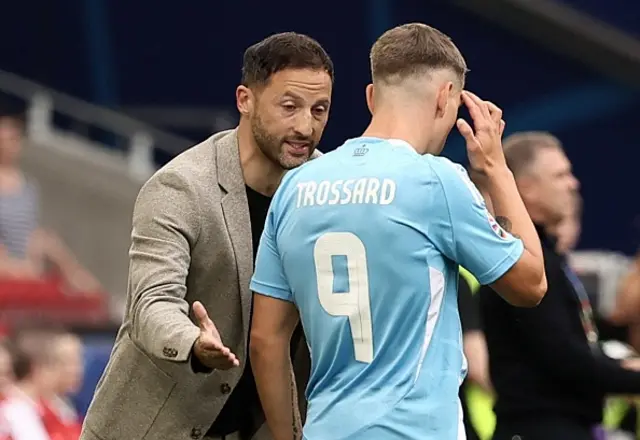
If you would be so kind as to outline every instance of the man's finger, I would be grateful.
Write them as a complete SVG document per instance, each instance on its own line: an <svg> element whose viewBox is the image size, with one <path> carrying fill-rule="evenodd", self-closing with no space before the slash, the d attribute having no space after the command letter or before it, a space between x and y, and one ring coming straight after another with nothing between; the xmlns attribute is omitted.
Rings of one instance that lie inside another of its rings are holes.
<svg viewBox="0 0 640 440"><path fill-rule="evenodd" d="M220 352L225 348L221 341L215 338L209 336L207 337L203 337L200 341L201 348L207 351L216 352Z"/></svg>
<svg viewBox="0 0 640 440"><path fill-rule="evenodd" d="M467 92L463 92L462 97L464 103L468 110L470 115L476 126L486 124L484 115L483 115L482 111L477 104L471 97Z"/></svg>
<svg viewBox="0 0 640 440"><path fill-rule="evenodd" d="M469 91L464 91L462 95L466 94L477 106L480 110L484 118L490 119L492 117L491 116L487 102L481 99L476 95L473 93Z"/></svg>
<svg viewBox="0 0 640 440"><path fill-rule="evenodd" d="M201 302L197 301L193 303L192 308L194 314L200 328L202 330L206 331L211 330L211 327L213 327L213 323L209 317L207 312L204 306Z"/></svg>
<svg viewBox="0 0 640 440"><path fill-rule="evenodd" d="M506 125L506 122L503 120L500 121L499 134L502 139Z"/></svg>
<svg viewBox="0 0 640 440"><path fill-rule="evenodd" d="M487 106L488 107L491 118L496 124L500 124L500 122L502 119L503 112L502 111L498 106L493 103L489 101L485 101Z"/></svg>
<svg viewBox="0 0 640 440"><path fill-rule="evenodd" d="M203 347L208 348L205 352L206 357L212 362L220 364L228 364L232 366L239 366L240 362L236 355L227 347L223 346L219 349L212 346L206 347L204 344Z"/></svg>
<svg viewBox="0 0 640 440"><path fill-rule="evenodd" d="M456 123L458 129L460 133L464 138L467 144L477 142L473 130L469 124L463 119L458 119Z"/></svg>

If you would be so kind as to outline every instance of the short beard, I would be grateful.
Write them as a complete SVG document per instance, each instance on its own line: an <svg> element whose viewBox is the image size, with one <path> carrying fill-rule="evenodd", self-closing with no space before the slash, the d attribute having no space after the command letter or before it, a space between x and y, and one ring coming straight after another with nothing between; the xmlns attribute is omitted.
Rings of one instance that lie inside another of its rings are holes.
<svg viewBox="0 0 640 440"><path fill-rule="evenodd" d="M265 127L259 115L255 113L251 118L251 129L253 137L258 147L265 156L271 161L285 170L290 170L298 167L308 160L308 158L302 161L298 158L291 160L284 154L283 147L285 140L271 134Z"/></svg>

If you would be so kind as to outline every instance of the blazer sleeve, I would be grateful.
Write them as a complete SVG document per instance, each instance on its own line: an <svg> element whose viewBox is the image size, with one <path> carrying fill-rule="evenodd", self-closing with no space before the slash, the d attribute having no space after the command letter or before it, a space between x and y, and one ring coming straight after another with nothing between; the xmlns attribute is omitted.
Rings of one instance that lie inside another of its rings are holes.
<svg viewBox="0 0 640 440"><path fill-rule="evenodd" d="M191 251L197 241L201 225L201 215L196 191L186 177L175 171L164 169L155 174L142 188L135 203L133 218L132 237L130 252L129 284L131 331L131 339L152 357L176 362L186 362L189 358L192 347L199 334L199 328L189 319L189 305L186 299L186 281L191 261Z"/></svg>

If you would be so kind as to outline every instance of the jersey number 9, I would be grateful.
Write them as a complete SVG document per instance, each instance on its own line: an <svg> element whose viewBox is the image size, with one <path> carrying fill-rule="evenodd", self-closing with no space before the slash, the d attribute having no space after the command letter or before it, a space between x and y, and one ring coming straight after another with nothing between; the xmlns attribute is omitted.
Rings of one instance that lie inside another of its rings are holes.
<svg viewBox="0 0 640 440"><path fill-rule="evenodd" d="M323 234L316 242L314 249L314 257L317 279L317 287L320 304L328 314L337 317L348 317L354 346L355 360L369 364L373 359L373 347L369 284L366 252L364 244L355 234L344 232L332 232ZM337 275L333 265L333 259L336 255L346 257L347 265L348 291L338 293L334 292L334 284L337 276L346 276L341 274Z"/></svg>

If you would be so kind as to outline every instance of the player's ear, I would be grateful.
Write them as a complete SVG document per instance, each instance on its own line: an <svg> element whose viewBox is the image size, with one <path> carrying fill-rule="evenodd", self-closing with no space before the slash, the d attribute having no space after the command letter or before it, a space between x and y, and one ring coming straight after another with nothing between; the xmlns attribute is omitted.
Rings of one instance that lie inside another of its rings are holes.
<svg viewBox="0 0 640 440"><path fill-rule="evenodd" d="M252 90L247 87L243 85L239 85L236 90L236 100L237 108L240 114L245 116L253 112L255 104L255 96Z"/></svg>
<svg viewBox="0 0 640 440"><path fill-rule="evenodd" d="M366 100L367 106L371 114L375 113L374 112L374 88L373 84L368 84L365 91L366 95Z"/></svg>
<svg viewBox="0 0 640 440"><path fill-rule="evenodd" d="M454 87L453 82L447 81L438 88L436 99L436 117L442 117L446 114L451 96L454 92Z"/></svg>

